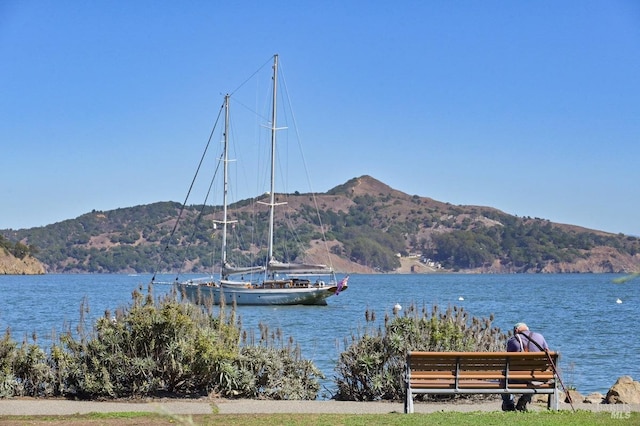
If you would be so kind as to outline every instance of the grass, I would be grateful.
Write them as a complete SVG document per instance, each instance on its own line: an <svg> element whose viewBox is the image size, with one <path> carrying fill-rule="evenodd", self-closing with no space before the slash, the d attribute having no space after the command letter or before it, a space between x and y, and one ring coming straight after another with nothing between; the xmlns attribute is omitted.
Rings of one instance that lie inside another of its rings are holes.
<svg viewBox="0 0 640 426"><path fill-rule="evenodd" d="M577 425L640 425L640 413L621 412L617 413L582 411L573 412L569 411L546 411L523 413L481 412L470 413L445 412L426 414L415 414L407 415L398 413L357 415L352 414L221 414L182 416L170 416L146 413L95 413L83 415L55 416L0 416L0 425L139 425L143 426L160 425L227 425L260 426L265 424L286 425L320 425L333 426L337 425L356 426L389 425L407 426L431 424L458 426L473 426L502 425L507 423L511 426L546 425L556 426Z"/></svg>

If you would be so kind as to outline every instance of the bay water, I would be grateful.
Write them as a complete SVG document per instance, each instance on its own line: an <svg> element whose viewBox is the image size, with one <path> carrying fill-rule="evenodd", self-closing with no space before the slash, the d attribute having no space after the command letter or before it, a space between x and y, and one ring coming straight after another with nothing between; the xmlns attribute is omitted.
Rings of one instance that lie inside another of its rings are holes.
<svg viewBox="0 0 640 426"><path fill-rule="evenodd" d="M445 309L449 306L463 307L470 315L480 318L494 316L493 324L506 332L517 322L526 322L532 330L542 333L552 349L561 352L560 369L565 387L575 387L580 393L606 392L621 375L628 375L640 381L640 337L637 326L640 297L640 279L623 284L613 284L616 274L545 274L479 275L458 274L406 275L351 275L348 290L328 299L328 306L238 306L244 330L260 335L258 325L264 323L273 331L281 329L285 338L291 337L300 345L303 357L312 360L327 377L322 383L325 396L333 392L334 367L345 339L365 326L365 314L367 310L375 312L378 323L382 322L385 314L391 315L395 304L405 308L412 304L429 308L435 304ZM89 309L84 317L91 322L105 313L130 304L132 292L140 287L145 294L151 276L107 275L66 275L0 276L0 330L10 329L14 340L31 342L34 333L41 348L49 350L52 332L59 333L66 323L75 329L80 318L80 310L84 300ZM157 297L169 291L170 285L155 285L152 293ZM176 276L164 276L155 280L171 282Z"/></svg>

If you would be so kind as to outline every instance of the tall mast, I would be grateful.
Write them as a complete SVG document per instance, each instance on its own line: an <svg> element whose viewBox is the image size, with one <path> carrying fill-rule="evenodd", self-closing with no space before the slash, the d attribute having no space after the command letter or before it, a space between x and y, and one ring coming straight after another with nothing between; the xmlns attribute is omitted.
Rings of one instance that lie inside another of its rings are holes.
<svg viewBox="0 0 640 426"><path fill-rule="evenodd" d="M223 221L213 221L216 223L221 223L223 226L222 237L221 274L221 278L224 278L224 271L227 264L227 225L230 223L234 223L237 221L229 221L228 218L227 200L228 190L228 162L229 164L228 156L229 134L229 103L230 95L226 94L224 98L225 118L224 138L223 155L222 159L223 165Z"/></svg>
<svg viewBox="0 0 640 426"><path fill-rule="evenodd" d="M223 217L222 254L222 271L227 263L227 205L228 183L228 144L229 122L229 93L224 96L225 114L224 147L223 158Z"/></svg>
<svg viewBox="0 0 640 426"><path fill-rule="evenodd" d="M269 236L268 257L268 261L273 260L274 225L275 195L275 170L276 148L276 133L277 129L276 124L276 115L277 111L276 107L278 60L278 54L274 55L273 74L272 114L271 119L271 170L270 193L270 201L269 206L270 210L269 215Z"/></svg>

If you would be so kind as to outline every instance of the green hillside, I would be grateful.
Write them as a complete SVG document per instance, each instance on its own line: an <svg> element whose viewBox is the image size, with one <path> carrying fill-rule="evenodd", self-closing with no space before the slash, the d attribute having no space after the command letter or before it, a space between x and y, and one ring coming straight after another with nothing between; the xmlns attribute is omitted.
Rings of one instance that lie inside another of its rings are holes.
<svg viewBox="0 0 640 426"><path fill-rule="evenodd" d="M309 194L278 195L279 201L287 201L287 209L278 209L276 219L280 240L287 240L287 244L276 247L277 257L284 262L302 258L321 237L323 227L333 255L346 261L382 272L394 271L401 265L398 256L412 254L439 263L445 270L484 272L629 272L640 270L640 238L552 223L544 219L513 216L489 207L455 205L397 191L366 175L349 181L313 199ZM218 256L212 250L219 250L221 233L212 226L214 219L220 219L220 207L184 206L171 201L105 211L94 211L76 218L38 228L0 231L6 241L13 241L12 247L27 247L46 267L48 272L122 272L151 273L160 271L205 272L215 267ZM231 261L240 264L263 257L267 231L267 209L253 199L236 203L229 208L229 217L238 221L229 231Z"/></svg>

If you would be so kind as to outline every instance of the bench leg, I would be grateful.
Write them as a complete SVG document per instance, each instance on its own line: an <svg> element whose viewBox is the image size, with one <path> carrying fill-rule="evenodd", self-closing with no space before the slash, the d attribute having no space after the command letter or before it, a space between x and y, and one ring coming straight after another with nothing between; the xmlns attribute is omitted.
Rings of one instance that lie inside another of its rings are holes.
<svg viewBox="0 0 640 426"><path fill-rule="evenodd" d="M553 393L548 395L548 400L547 409L558 411L559 409L559 395L557 387L556 386Z"/></svg>
<svg viewBox="0 0 640 426"><path fill-rule="evenodd" d="M413 400L413 398L412 393L410 388L406 388L406 393L404 407L404 412L405 414L410 413L414 413Z"/></svg>

